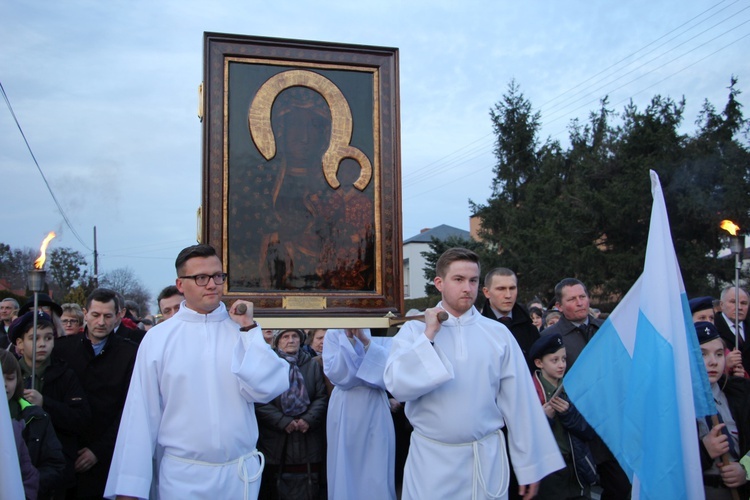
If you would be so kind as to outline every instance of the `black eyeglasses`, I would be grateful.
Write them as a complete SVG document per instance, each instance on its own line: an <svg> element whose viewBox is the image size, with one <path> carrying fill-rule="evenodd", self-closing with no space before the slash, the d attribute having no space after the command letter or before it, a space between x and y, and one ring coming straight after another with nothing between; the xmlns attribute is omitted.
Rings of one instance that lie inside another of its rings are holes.
<svg viewBox="0 0 750 500"><path fill-rule="evenodd" d="M217 273L213 275L201 274L189 276L179 276L180 279L193 279L198 286L206 286L208 283L211 277L216 285L221 285L226 281L227 275L226 273Z"/></svg>
<svg viewBox="0 0 750 500"><path fill-rule="evenodd" d="M74 325L79 323L78 319L62 319L61 322L62 324L67 325Z"/></svg>

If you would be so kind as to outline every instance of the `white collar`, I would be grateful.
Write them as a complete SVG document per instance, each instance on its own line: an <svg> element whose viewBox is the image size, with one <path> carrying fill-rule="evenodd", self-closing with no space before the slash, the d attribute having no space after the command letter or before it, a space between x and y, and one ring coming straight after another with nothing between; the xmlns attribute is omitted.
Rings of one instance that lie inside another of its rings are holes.
<svg viewBox="0 0 750 500"><path fill-rule="evenodd" d="M226 307L223 302L220 302L219 306L208 314L202 314L190 309L187 305L185 299L181 303L179 311L174 315L183 321L194 322L219 322L223 321L229 317Z"/></svg>

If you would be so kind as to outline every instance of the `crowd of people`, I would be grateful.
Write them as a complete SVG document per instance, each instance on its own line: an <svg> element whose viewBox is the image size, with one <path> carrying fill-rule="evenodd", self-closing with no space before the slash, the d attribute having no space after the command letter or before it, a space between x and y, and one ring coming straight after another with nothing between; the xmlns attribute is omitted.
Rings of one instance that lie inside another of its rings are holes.
<svg viewBox="0 0 750 500"><path fill-rule="evenodd" d="M552 304L518 302L518 278L512 270L500 267L484 274L482 310L475 309L481 272L477 255L466 249L449 249L438 259L434 283L443 300L423 313L423 321L409 321L395 333L378 337L366 329L264 330L255 319L253 304L239 299L227 307L221 299L227 275L213 247L197 245L183 249L176 261L177 281L158 295L160 317L139 318L137 306L110 289L96 288L82 304L58 304L44 294L22 305L10 298L0 301L0 358L26 498L53 499L129 498L393 499L458 498L590 498L594 484L603 499L630 498L631 483L609 450L566 395L562 379L605 320L591 305L586 285L573 277L559 281ZM727 287L718 298L696 297L688 301L719 415L695 423L707 499L731 498L732 488L747 499L750 457L750 343L745 338L749 297L745 290Z"/></svg>

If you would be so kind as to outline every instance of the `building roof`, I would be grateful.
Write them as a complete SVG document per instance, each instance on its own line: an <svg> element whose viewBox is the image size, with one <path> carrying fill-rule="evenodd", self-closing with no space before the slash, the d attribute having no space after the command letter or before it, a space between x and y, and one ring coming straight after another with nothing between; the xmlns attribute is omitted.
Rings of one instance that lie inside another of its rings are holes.
<svg viewBox="0 0 750 500"><path fill-rule="evenodd" d="M469 231L464 230L447 225L439 225L439 226L426 230L424 230L420 233L405 240L402 244L417 243L431 243L433 237L441 241L451 237L458 237L463 239L470 240L471 236Z"/></svg>

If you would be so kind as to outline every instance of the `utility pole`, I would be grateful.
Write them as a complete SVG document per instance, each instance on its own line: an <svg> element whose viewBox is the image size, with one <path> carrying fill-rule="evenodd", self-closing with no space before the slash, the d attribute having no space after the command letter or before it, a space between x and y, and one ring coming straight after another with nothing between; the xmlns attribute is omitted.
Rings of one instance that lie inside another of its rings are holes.
<svg viewBox="0 0 750 500"><path fill-rule="evenodd" d="M99 288L98 273L98 262L97 239L97 231L95 225L93 229L94 251L93 255L94 269L94 282L96 287Z"/></svg>

